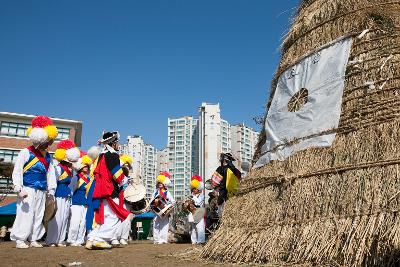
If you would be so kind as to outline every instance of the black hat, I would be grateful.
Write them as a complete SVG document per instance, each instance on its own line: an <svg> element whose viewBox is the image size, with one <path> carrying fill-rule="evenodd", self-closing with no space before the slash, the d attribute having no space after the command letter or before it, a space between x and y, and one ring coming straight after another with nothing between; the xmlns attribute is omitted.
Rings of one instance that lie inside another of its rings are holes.
<svg viewBox="0 0 400 267"><path fill-rule="evenodd" d="M229 160L230 161L236 161L236 160L232 155L231 153L221 153L220 158L221 162L222 161L225 159Z"/></svg>
<svg viewBox="0 0 400 267"><path fill-rule="evenodd" d="M116 131L112 131L114 132L103 132L102 139L100 140L99 141L100 144L111 144L118 141L120 136L118 132Z"/></svg>

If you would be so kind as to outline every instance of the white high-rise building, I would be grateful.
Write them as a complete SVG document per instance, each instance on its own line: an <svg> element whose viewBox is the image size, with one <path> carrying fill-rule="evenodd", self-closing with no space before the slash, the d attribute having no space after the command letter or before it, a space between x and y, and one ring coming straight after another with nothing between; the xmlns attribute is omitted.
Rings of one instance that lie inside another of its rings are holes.
<svg viewBox="0 0 400 267"><path fill-rule="evenodd" d="M145 144L143 139L141 136L135 135L133 136L129 136L127 137L127 141L126 143L121 145L121 152L124 154L130 155L133 159L133 163L132 170L131 172L133 177L142 177L144 158L144 148Z"/></svg>
<svg viewBox="0 0 400 267"><path fill-rule="evenodd" d="M150 199L153 197L153 192L155 191L156 177L159 174L156 174L157 164L157 149L153 146L149 144L145 144L144 148L145 154L145 160L143 166L143 176L142 174L143 179L146 189L146 197Z"/></svg>
<svg viewBox="0 0 400 267"><path fill-rule="evenodd" d="M173 192L175 200L184 200L188 195L190 191L190 179L194 174L198 174L198 154L197 150L198 144L197 138L198 138L197 130L198 120L191 117L183 117L175 119L168 119L168 165L169 163L168 170L172 176L172 184L169 189Z"/></svg>
<svg viewBox="0 0 400 267"><path fill-rule="evenodd" d="M253 155L254 155L257 142L258 142L259 133L255 131L251 128L246 126L243 124L239 124L231 126L232 151L232 155L239 161L237 165L240 169L240 167L243 162L251 163Z"/></svg>
<svg viewBox="0 0 400 267"><path fill-rule="evenodd" d="M226 121L222 119L221 120L220 135L221 141L220 139L221 151L223 153L230 153L232 144L231 141L231 125Z"/></svg>
<svg viewBox="0 0 400 267"><path fill-rule="evenodd" d="M229 123L221 118L220 113L220 108L219 104L214 104L202 103L202 105L199 109L199 170L200 176L202 176L204 181L209 179L219 165L219 156L222 152L226 153L231 151L231 127Z"/></svg>
<svg viewBox="0 0 400 267"><path fill-rule="evenodd" d="M163 150L159 150L157 153L157 166L156 175L163 171L169 171L168 162L169 161L168 148L164 148Z"/></svg>
<svg viewBox="0 0 400 267"><path fill-rule="evenodd" d="M150 199L155 188L155 184L157 163L157 150L151 145L145 143L142 137L138 135L128 136L125 144L121 145L121 152L128 155L132 156L133 160L133 164L131 173L132 177L136 178L137 177L141 178L146 188L146 197Z"/></svg>

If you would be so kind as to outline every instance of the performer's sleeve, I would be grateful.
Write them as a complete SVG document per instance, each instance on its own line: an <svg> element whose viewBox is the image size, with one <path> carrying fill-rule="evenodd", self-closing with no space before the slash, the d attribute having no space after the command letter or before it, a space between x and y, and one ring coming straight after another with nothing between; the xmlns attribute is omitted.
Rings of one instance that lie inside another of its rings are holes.
<svg viewBox="0 0 400 267"><path fill-rule="evenodd" d="M15 162L13 171L12 176L13 183L15 192L19 192L22 189L23 185L23 172L24 166L29 159L29 151L26 149L22 149L19 153Z"/></svg>
<svg viewBox="0 0 400 267"><path fill-rule="evenodd" d="M167 197L171 203L172 204L174 205L175 204L175 200L170 192L168 190L167 195Z"/></svg>
<svg viewBox="0 0 400 267"><path fill-rule="evenodd" d="M113 176L113 178L119 185L124 180L125 176L122 169L120 164L120 160L118 154L114 153L106 153L105 156L107 167L111 172Z"/></svg>
<svg viewBox="0 0 400 267"><path fill-rule="evenodd" d="M222 176L224 176L224 168L221 166L219 166L216 170L216 172L220 174Z"/></svg>
<svg viewBox="0 0 400 267"><path fill-rule="evenodd" d="M200 195L198 199L198 203L195 204L201 207L204 206L204 194L200 194Z"/></svg>
<svg viewBox="0 0 400 267"><path fill-rule="evenodd" d="M69 185L69 189L71 190L72 194L74 194L76 190L78 185L79 179L78 175L74 175L71 180L71 181Z"/></svg>
<svg viewBox="0 0 400 267"><path fill-rule="evenodd" d="M47 174L47 189L49 194L54 195L57 185L57 179L56 177L54 164L52 162L49 164L49 168Z"/></svg>
<svg viewBox="0 0 400 267"><path fill-rule="evenodd" d="M56 179L57 181L60 177L62 172L62 168L61 167L57 165L58 166L54 166L54 170Z"/></svg>

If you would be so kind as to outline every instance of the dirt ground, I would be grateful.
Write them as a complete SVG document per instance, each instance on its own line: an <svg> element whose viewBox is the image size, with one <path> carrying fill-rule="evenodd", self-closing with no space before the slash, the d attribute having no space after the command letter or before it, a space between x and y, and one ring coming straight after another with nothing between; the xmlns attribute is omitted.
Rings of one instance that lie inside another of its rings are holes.
<svg viewBox="0 0 400 267"><path fill-rule="evenodd" d="M114 248L110 250L93 250L89 251L82 247L50 247L22 249L15 249L15 242L0 242L0 266L77 266L81 267L94 266L98 267L101 266L139 266L143 267L148 266L168 267L169 266L182 267L219 266L223 267L232 265L213 264L209 263L203 263L197 260L187 260L192 255L198 255L199 248L193 247L189 244L177 244L155 245L148 241L136 241L123 248Z"/></svg>

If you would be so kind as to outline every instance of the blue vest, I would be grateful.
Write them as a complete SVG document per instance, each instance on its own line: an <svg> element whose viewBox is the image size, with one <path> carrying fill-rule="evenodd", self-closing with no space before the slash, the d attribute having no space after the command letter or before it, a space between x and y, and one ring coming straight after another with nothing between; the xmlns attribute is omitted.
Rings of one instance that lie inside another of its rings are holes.
<svg viewBox="0 0 400 267"><path fill-rule="evenodd" d="M87 184L83 179L78 176L78 187L75 191L72 197L72 205L88 205L88 202L86 196L86 188L85 188ZM86 176L88 181L90 181L90 175Z"/></svg>
<svg viewBox="0 0 400 267"><path fill-rule="evenodd" d="M66 198L71 196L71 191L69 187L69 185L71 181L71 177L69 175L62 180L57 180L57 186L55 194L55 197ZM57 165L61 168L61 171L60 176L65 174L66 172L61 165L62 164Z"/></svg>
<svg viewBox="0 0 400 267"><path fill-rule="evenodd" d="M34 189L42 190L46 190L47 188L47 172L46 168L40 160L23 173L23 185ZM24 168L33 158L34 160L35 156L30 150L29 153L29 158L28 162L25 163ZM46 160L49 165L51 161L51 157L49 153L46 153L45 160Z"/></svg>

